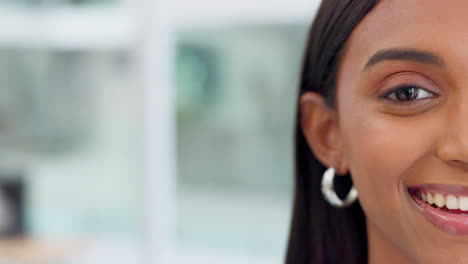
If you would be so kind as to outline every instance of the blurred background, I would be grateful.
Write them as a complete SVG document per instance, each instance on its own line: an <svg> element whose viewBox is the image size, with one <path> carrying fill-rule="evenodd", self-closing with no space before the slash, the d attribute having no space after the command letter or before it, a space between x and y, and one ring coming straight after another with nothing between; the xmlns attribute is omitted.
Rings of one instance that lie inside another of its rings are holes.
<svg viewBox="0 0 468 264"><path fill-rule="evenodd" d="M0 0L0 263L129 264L146 263L177 264L181 263L226 264L234 263L279 264L283 262L292 207L293 173L293 128L298 77L307 30L319 5L320 0L258 1L172 0Z"/></svg>

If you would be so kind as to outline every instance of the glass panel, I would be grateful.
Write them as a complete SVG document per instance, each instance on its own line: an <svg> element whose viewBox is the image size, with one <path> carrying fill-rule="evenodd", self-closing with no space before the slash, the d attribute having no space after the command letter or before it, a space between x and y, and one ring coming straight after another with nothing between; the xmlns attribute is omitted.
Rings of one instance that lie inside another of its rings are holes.
<svg viewBox="0 0 468 264"><path fill-rule="evenodd" d="M196 30L180 32L178 36L178 48L176 65L178 140L178 212L177 239L181 261L197 258L209 263L282 263L289 225L292 185L292 144L298 74L307 27L302 25L273 25L269 26L247 26L235 28Z"/></svg>
<svg viewBox="0 0 468 264"><path fill-rule="evenodd" d="M40 50L0 50L0 219L7 219L0 221L0 254L2 263L141 263L142 210L141 183L142 167L140 163L141 147L138 115L139 95L132 84L132 62L127 52L56 52Z"/></svg>

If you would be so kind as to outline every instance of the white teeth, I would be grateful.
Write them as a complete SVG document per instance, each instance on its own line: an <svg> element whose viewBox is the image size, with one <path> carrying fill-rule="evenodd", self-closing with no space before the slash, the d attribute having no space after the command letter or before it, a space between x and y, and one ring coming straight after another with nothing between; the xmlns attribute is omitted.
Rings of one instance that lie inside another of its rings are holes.
<svg viewBox="0 0 468 264"><path fill-rule="evenodd" d="M431 205L434 204L438 207L443 209L444 205L447 209L454 210L468 211L468 197L462 196L449 195L445 196L444 194L436 193L429 193L429 192L426 194L422 192L419 193L421 200L422 200Z"/></svg>
<svg viewBox="0 0 468 264"><path fill-rule="evenodd" d="M428 204L432 205L433 203L434 205L434 199L432 194L430 193L428 193L427 196L427 200Z"/></svg>
<svg viewBox="0 0 468 264"><path fill-rule="evenodd" d="M434 196L434 203L440 208L444 207L446 203L446 199L445 199L444 195L437 193Z"/></svg>
<svg viewBox="0 0 468 264"><path fill-rule="evenodd" d="M459 197L459 209L463 211L468 211L468 197Z"/></svg>
<svg viewBox="0 0 468 264"><path fill-rule="evenodd" d="M446 201L446 207L449 209L455 210L459 208L458 201L457 197L456 197L452 195L448 195Z"/></svg>

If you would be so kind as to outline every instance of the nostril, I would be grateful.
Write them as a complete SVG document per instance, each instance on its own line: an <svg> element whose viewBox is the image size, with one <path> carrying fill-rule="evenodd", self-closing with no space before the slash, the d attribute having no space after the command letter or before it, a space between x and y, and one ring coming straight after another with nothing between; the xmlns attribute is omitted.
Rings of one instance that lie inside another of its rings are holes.
<svg viewBox="0 0 468 264"><path fill-rule="evenodd" d="M445 161L449 164L455 167L468 171L468 163L458 160L448 160L450 161Z"/></svg>
<svg viewBox="0 0 468 264"><path fill-rule="evenodd" d="M456 167L464 169L468 169L468 140L464 137L462 138L453 134L452 136L441 137L437 143L436 150L436 154L439 159L447 163Z"/></svg>

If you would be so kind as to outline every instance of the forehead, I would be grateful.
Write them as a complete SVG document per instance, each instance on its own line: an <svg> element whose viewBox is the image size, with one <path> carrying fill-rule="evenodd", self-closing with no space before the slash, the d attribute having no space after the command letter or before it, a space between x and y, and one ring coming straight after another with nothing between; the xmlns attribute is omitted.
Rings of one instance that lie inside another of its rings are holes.
<svg viewBox="0 0 468 264"><path fill-rule="evenodd" d="M468 0L381 0L379 4L363 19L350 36L343 58L342 65L346 68L345 64L351 64L354 71L360 71L370 57L379 50L393 48L415 48L434 52L442 56L446 60L468 61Z"/></svg>

